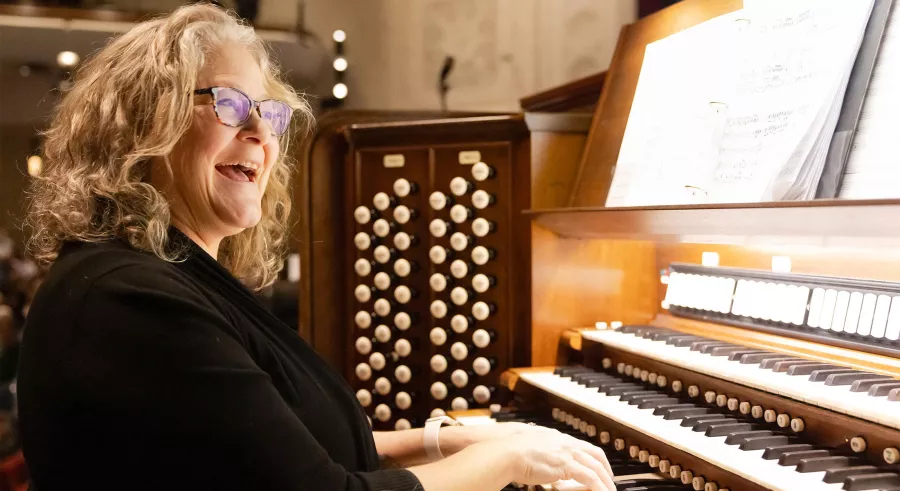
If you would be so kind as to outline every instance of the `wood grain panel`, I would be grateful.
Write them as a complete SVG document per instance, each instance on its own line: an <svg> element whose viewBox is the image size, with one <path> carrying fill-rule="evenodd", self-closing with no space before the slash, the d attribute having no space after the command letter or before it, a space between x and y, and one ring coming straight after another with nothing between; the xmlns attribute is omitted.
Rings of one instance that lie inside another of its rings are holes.
<svg viewBox="0 0 900 491"><path fill-rule="evenodd" d="M605 203L641 70L645 48L647 44L707 20L743 7L743 0L684 0L638 21L622 30L617 47L613 56L596 110L588 143L582 162L577 188L569 206L601 206Z"/></svg>
<svg viewBox="0 0 900 491"><path fill-rule="evenodd" d="M586 139L586 133L572 133L533 131L531 137L532 175L532 207L536 209L550 208L564 206L568 201L573 193L578 166L583 152Z"/></svg>
<svg viewBox="0 0 900 491"><path fill-rule="evenodd" d="M609 357L614 368L620 362L667 377L670 382L667 391L674 394L671 389L672 381L681 381L684 393L690 385L698 386L700 395L697 400L701 401L706 392L710 391L769 409L775 410L779 414L787 414L794 418L802 418L805 428L798 436L805 440L829 447L837 448L852 453L849 446L850 438L863 435L867 442L866 456L874 463L881 462L884 449L895 446L900 440L900 431L887 427L762 391L700 373L678 367L605 346L591 340L584 340L585 365L602 371L602 360Z"/></svg>
<svg viewBox="0 0 900 491"><path fill-rule="evenodd" d="M532 354L531 365L553 365L557 363L558 341L562 332L571 327L593 326L596 321L619 320L629 323L647 322L654 316L658 302L654 281L658 281L653 244L648 242L563 239L538 225L532 224Z"/></svg>

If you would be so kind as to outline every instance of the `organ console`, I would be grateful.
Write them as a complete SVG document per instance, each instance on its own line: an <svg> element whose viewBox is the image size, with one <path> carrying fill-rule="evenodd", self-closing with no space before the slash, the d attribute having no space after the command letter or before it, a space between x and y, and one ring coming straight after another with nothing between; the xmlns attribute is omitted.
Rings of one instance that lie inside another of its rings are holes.
<svg viewBox="0 0 900 491"><path fill-rule="evenodd" d="M464 424L476 425L510 421L536 422L593 443L608 452L619 490L900 490L900 268L896 251L900 230L892 218L900 209L900 200L824 200L794 202L612 208L603 207L647 43L741 6L739 2L686 0L623 28L569 196L563 205L533 208L525 213L531 220L531 363L504 371L502 386L513 393L510 405L449 413ZM544 490L580 490L588 488L569 480L532 487Z"/></svg>

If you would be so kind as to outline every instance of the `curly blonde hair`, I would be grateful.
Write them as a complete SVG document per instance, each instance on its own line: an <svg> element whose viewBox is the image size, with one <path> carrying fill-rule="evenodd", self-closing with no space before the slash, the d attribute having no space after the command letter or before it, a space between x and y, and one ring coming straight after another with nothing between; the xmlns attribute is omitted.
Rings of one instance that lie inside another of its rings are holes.
<svg viewBox="0 0 900 491"><path fill-rule="evenodd" d="M284 81L266 46L252 28L230 13L212 5L191 5L139 24L111 42L79 67L73 77L71 88L57 106L50 126L44 133L44 170L31 186L26 224L31 230L29 250L38 261L53 262L65 241L99 242L123 237L136 249L148 251L167 261L178 261L180 253L169 246L170 207L163 195L149 183L151 157L166 157L192 124L193 93L200 69L217 48L229 42L246 46L260 65L265 90L272 97L287 101L295 110L293 120L305 135L312 123L312 113L306 100ZM287 156L291 130L281 137L281 153L273 168L262 202L262 220L255 226L222 241L218 255L219 262L251 288L260 289L272 283L283 265L291 205L289 183L293 165Z"/></svg>

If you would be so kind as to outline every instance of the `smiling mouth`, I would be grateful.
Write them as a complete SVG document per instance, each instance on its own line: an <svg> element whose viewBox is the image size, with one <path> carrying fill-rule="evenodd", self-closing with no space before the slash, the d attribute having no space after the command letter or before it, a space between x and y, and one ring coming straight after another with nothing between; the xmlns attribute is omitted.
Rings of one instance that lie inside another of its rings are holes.
<svg viewBox="0 0 900 491"><path fill-rule="evenodd" d="M216 170L225 177L231 180L241 182L256 182L256 169L248 166L236 163L216 164Z"/></svg>

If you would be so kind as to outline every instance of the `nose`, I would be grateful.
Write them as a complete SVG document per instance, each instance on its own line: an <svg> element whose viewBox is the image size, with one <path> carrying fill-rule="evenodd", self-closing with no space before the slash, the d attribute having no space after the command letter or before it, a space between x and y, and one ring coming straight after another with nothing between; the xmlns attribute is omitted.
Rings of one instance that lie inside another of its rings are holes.
<svg viewBox="0 0 900 491"><path fill-rule="evenodd" d="M272 137L270 127L261 117L256 109L252 109L250 117L243 126L240 134L240 138L245 141L262 145L266 145Z"/></svg>

